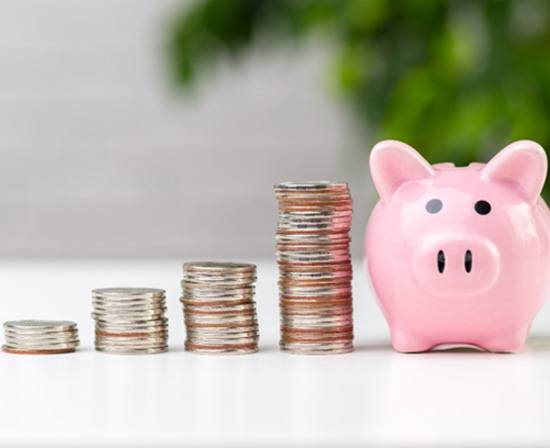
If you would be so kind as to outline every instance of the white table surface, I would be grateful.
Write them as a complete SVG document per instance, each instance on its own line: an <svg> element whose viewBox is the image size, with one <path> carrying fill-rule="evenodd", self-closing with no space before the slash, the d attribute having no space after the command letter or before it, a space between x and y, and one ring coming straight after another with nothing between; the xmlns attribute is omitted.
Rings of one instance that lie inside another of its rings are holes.
<svg viewBox="0 0 550 448"><path fill-rule="evenodd" d="M0 267L0 316L2 320L25 318L73 319L79 323L82 345L78 353L53 356L25 356L0 353L0 446L99 446L118 447L209 446L242 447L277 446L339 447L352 446L550 446L550 304L546 305L535 321L528 347L520 354L502 355L463 350L411 355L397 354L390 349L387 329L358 263L355 267L354 289L356 352L347 355L314 357L283 354L277 349L278 331L277 274L274 262L259 262L259 278L256 296L261 335L261 352L245 356L204 356L183 351L184 332L179 298L180 261L137 262L111 261L38 262L4 261ZM159 355L141 356L110 355L93 352L93 324L90 314L90 289L105 286L153 286L168 290L171 352Z"/></svg>

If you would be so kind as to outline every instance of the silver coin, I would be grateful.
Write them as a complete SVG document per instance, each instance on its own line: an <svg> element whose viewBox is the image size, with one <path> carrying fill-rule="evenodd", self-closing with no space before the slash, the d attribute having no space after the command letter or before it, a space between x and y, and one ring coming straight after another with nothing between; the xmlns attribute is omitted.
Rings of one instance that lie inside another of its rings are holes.
<svg viewBox="0 0 550 448"><path fill-rule="evenodd" d="M164 322L160 321L153 321L146 323L116 323L112 323L100 321L96 321L95 323L96 328L109 329L118 329L122 332L126 332L132 329L139 330L145 330L156 331L168 329L168 324Z"/></svg>
<svg viewBox="0 0 550 448"><path fill-rule="evenodd" d="M109 312L117 313L118 312L130 313L139 312L162 312L166 311L166 305L163 301L162 303L150 304L144 305L119 306L108 304L107 305L101 304L93 303L93 307L94 311Z"/></svg>
<svg viewBox="0 0 550 448"><path fill-rule="evenodd" d="M215 333L228 333L234 331L246 331L257 330L258 324L256 319L251 319L247 321L237 322L226 322L222 323L216 322L191 322L185 319L185 324L188 331L193 332L205 332L209 331Z"/></svg>
<svg viewBox="0 0 550 448"><path fill-rule="evenodd" d="M333 285L305 285L301 286L289 285L287 286L283 283L280 287L280 291L286 295L295 295L304 294L308 295L310 294L314 295L325 294L331 295L342 294L349 294L352 290L352 286L349 283L345 284L340 283Z"/></svg>
<svg viewBox="0 0 550 448"><path fill-rule="evenodd" d="M50 341L54 342L58 341L62 342L69 341L78 340L78 334L56 336L48 335L35 335L31 336L27 335L5 334L5 341L19 341L23 343L29 342L34 343L34 342L43 341L45 342Z"/></svg>
<svg viewBox="0 0 550 448"><path fill-rule="evenodd" d="M243 304L248 304L252 299L251 297L229 298L226 297L222 298L193 299L188 297L181 297L180 302L185 306L195 306L199 307L212 306L224 306L229 307L238 305Z"/></svg>
<svg viewBox="0 0 550 448"><path fill-rule="evenodd" d="M121 337L106 337L102 336L100 337L96 337L96 344L103 346L128 347L134 348L138 348L155 347L161 345L166 345L167 341L165 337L160 337L156 338L150 337L131 338Z"/></svg>
<svg viewBox="0 0 550 448"><path fill-rule="evenodd" d="M167 331L160 331L150 332L146 331L138 332L119 332L117 333L104 331L100 331L96 330L95 335L96 340L102 340L105 338L124 338L131 339L131 337L136 337L149 338L156 337L164 339L166 341L168 340L169 334Z"/></svg>
<svg viewBox="0 0 550 448"><path fill-rule="evenodd" d="M162 346L151 348L144 348L140 349L124 348L96 346L96 350L100 352L115 354L135 355L150 354L156 354L163 353L168 351L168 346L164 345L166 346Z"/></svg>
<svg viewBox="0 0 550 448"><path fill-rule="evenodd" d="M229 348L231 347L236 348L240 347L249 349L258 347L258 337L253 337L251 338L236 338L230 339L226 338L210 339L199 338L193 339L187 339L184 345L188 346L192 346L210 349L223 348L221 347Z"/></svg>
<svg viewBox="0 0 550 448"><path fill-rule="evenodd" d="M143 322L144 321L139 322L133 321L126 323L114 323L102 321L96 321L96 326L99 326L107 328L119 328L124 330L129 329L159 328L168 327L168 319L165 317L162 318Z"/></svg>
<svg viewBox="0 0 550 448"><path fill-rule="evenodd" d="M233 296L229 295L209 296L201 296L191 295L184 292L184 296L180 297L180 302L185 305L202 306L233 306L241 304L251 303L254 297L252 294L242 295L238 294Z"/></svg>
<svg viewBox="0 0 550 448"><path fill-rule="evenodd" d="M236 338L252 337L259 338L259 331L257 327L247 326L249 327L227 329L213 328L186 328L186 334L189 341L197 338L217 338L229 340Z"/></svg>
<svg viewBox="0 0 550 448"><path fill-rule="evenodd" d="M78 336L67 338L22 338L14 336L5 336L4 341L8 344L32 344L44 344L71 343L78 342L79 340Z"/></svg>
<svg viewBox="0 0 550 448"><path fill-rule="evenodd" d="M317 244L314 243L310 240L302 239L304 240L297 240L290 242L281 240L276 242L276 250L285 252L292 251L300 250L305 251L321 251L344 250L347 248L350 249L350 242L336 241L329 242L329 241ZM311 234L304 234L308 236L311 236Z"/></svg>
<svg viewBox="0 0 550 448"><path fill-rule="evenodd" d="M328 207L320 208L308 208L300 207L298 208L289 210L289 209L280 210L278 215L278 219L293 218L327 218L342 217L349 218L353 212L351 208L337 209Z"/></svg>
<svg viewBox="0 0 550 448"><path fill-rule="evenodd" d="M198 345L206 347L210 346L216 348L225 346L228 347L234 345L247 345L256 346L258 342L257 338L245 338L227 339L223 339L197 340L187 340L185 343L193 345Z"/></svg>
<svg viewBox="0 0 550 448"><path fill-rule="evenodd" d="M168 344L145 344L132 346L118 345L108 344L96 343L95 348L100 351L103 349L104 351L117 352L121 353L124 352L133 352L151 350L161 350L166 348Z"/></svg>
<svg viewBox="0 0 550 448"><path fill-rule="evenodd" d="M128 347L142 348L146 346L154 347L167 344L167 337L155 337L151 336L145 337L141 336L137 337L115 336L104 336L96 335L95 344L101 346Z"/></svg>
<svg viewBox="0 0 550 448"><path fill-rule="evenodd" d="M187 276L198 277L202 276L207 279L214 278L220 278L224 277L231 278L235 277L238 278L256 278L256 269L236 269L224 268L202 269L184 269L183 274L185 278Z"/></svg>
<svg viewBox="0 0 550 448"><path fill-rule="evenodd" d="M353 203L347 195L340 195L337 197L333 197L325 195L320 197L317 195L312 196L308 194L304 195L279 195L278 213L305 213L323 213L328 214L338 212L353 212Z"/></svg>
<svg viewBox="0 0 550 448"><path fill-rule="evenodd" d="M253 327L249 326L249 327L238 328L238 327L230 329L221 330L217 328L213 329L193 328L187 328L186 333L188 337L211 337L215 338L222 337L229 337L233 338L238 337L257 337L259 334L257 326Z"/></svg>
<svg viewBox="0 0 550 448"><path fill-rule="evenodd" d="M341 325L351 323L352 319L352 314L346 314L329 316L301 315L302 316L284 314L286 315L281 316L281 321L286 323L287 322L291 323L295 326L305 325L309 324L322 325Z"/></svg>
<svg viewBox="0 0 550 448"><path fill-rule="evenodd" d="M154 297L145 299L126 299L114 298L92 297L92 304L95 306L99 306L113 308L130 308L149 307L153 307L164 306L166 302L166 298L163 296Z"/></svg>
<svg viewBox="0 0 550 448"><path fill-rule="evenodd" d="M283 231L302 231L306 232L325 231L330 231L335 233L339 232L343 230L348 230L350 227L347 222L340 223L324 222L302 222L298 223L290 222L279 222L277 229Z"/></svg>
<svg viewBox="0 0 550 448"><path fill-rule="evenodd" d="M98 306L110 309L126 309L154 307L159 307L166 306L166 300L164 297L160 297L152 299L145 299L147 300L139 299L134 300L126 299L101 299L93 297L92 300L92 306L94 307Z"/></svg>
<svg viewBox="0 0 550 448"><path fill-rule="evenodd" d="M237 305L250 303L251 298L246 298L230 299L226 298L220 299L213 298L207 299L193 299L182 297L180 300L184 307L187 306L198 306L202 307L207 306L226 306L228 307Z"/></svg>
<svg viewBox="0 0 550 448"><path fill-rule="evenodd" d="M325 348L316 346L298 347L291 345L286 344L280 346L281 350L288 353L302 355L326 355L345 354L353 352L353 344L348 344L344 346L340 347Z"/></svg>
<svg viewBox="0 0 550 448"><path fill-rule="evenodd" d="M207 280L203 277L196 277L186 276L183 281L187 287L191 289L205 287L209 289L228 287L246 287L255 281L255 279L241 278L229 278L231 277L217 279Z"/></svg>
<svg viewBox="0 0 550 448"><path fill-rule="evenodd" d="M353 214L353 210L351 206L345 205L346 206L333 208L325 207L318 207L306 209L302 207L298 208L293 208L279 209L278 212L277 224L284 222L324 222L336 224L340 222L351 222Z"/></svg>
<svg viewBox="0 0 550 448"><path fill-rule="evenodd" d="M352 215L349 211L346 215L342 213L338 215L334 214L333 216L324 216L320 214L316 215L311 214L295 213L288 213L279 215L278 226L284 227L285 226L300 226L306 224L317 225L315 224L324 225L331 225L337 228L340 226L351 226L352 219Z"/></svg>
<svg viewBox="0 0 550 448"><path fill-rule="evenodd" d="M70 330L64 331L54 331L56 330L48 331L44 331L34 330L30 331L26 330L24 331L5 328L5 337L12 337L28 338L30 339L38 337L48 337L55 338L62 337L60 338L77 336L78 333L77 329Z"/></svg>
<svg viewBox="0 0 550 448"><path fill-rule="evenodd" d="M221 327L193 327L189 326L186 328L187 334L191 334L212 335L216 336L219 335L223 335L232 336L242 334L258 334L258 326L256 322L255 324L243 325L244 326Z"/></svg>
<svg viewBox="0 0 550 448"><path fill-rule="evenodd" d="M227 326L232 325L239 325L248 324L251 322L256 323L257 321L256 313L233 315L209 315L211 316L203 315L192 315L188 313L183 314L185 323L194 326L198 326L201 324L218 324Z"/></svg>
<svg viewBox="0 0 550 448"><path fill-rule="evenodd" d="M309 245L304 245L292 244L281 245L277 248L277 252L291 255L292 254L303 254L307 255L312 254L345 254L350 255L350 249L349 244L345 243L346 244L334 245L315 246Z"/></svg>
<svg viewBox="0 0 550 448"><path fill-rule="evenodd" d="M226 285L204 284L195 284L182 280L181 285L184 291L192 295L202 295L206 296L211 295L224 295L253 294L255 290L255 285Z"/></svg>
<svg viewBox="0 0 550 448"><path fill-rule="evenodd" d="M215 328L187 328L186 333L188 338L200 337L209 338L228 338L251 337L258 337L259 331L257 326L249 326L241 328L237 327L225 329Z"/></svg>
<svg viewBox="0 0 550 448"><path fill-rule="evenodd" d="M79 341L71 342L47 343L39 343L35 344L29 343L16 343L5 341L5 347L15 350L51 350L74 349L79 345Z"/></svg>
<svg viewBox="0 0 550 448"><path fill-rule="evenodd" d="M315 310L314 311L301 309L294 309L290 307L286 307L281 309L281 313L285 316L291 318L295 318L308 317L321 319L325 318L340 317L344 318L347 317L352 318L352 309L339 310L335 311Z"/></svg>
<svg viewBox="0 0 550 448"><path fill-rule="evenodd" d="M156 309L158 310L153 309L149 310L134 311L134 310L125 312L121 310L113 311L106 311L102 309L94 309L92 313L93 316L97 316L100 320L103 316L108 317L125 317L130 318L134 320L140 320L140 318L148 319L153 318L163 318L165 315L166 308Z"/></svg>
<svg viewBox="0 0 550 448"><path fill-rule="evenodd" d="M255 296L253 291L246 292L234 291L222 291L200 290L194 290L184 287L183 290L183 297L187 299L208 301L219 300L233 301L246 299L249 300Z"/></svg>
<svg viewBox="0 0 550 448"><path fill-rule="evenodd" d="M201 273L189 272L184 275L183 280L192 283L204 283L208 285L212 285L225 284L229 285L238 284L249 284L253 283L256 279L256 275L238 275L234 274L230 275L205 275Z"/></svg>
<svg viewBox="0 0 550 448"><path fill-rule="evenodd" d="M205 272L234 272L232 273L241 272L256 272L256 265L248 263L228 262L199 261L193 261L191 262L187 262L183 264L184 272L196 271Z"/></svg>
<svg viewBox="0 0 550 448"><path fill-rule="evenodd" d="M312 218L290 217L278 220L277 227L283 231L290 230L295 230L299 231L308 229L313 231L318 230L329 229L332 231L340 229L345 230L351 228L351 216L344 218Z"/></svg>
<svg viewBox="0 0 550 448"><path fill-rule="evenodd" d="M284 271L280 273L280 281L285 283L294 281L296 282L303 281L301 282L320 281L339 281L341 280L351 282L352 278L352 273L344 271L326 272L321 271L313 272L288 272Z"/></svg>
<svg viewBox="0 0 550 448"><path fill-rule="evenodd" d="M128 297L129 296L137 297L150 296L154 296L165 295L165 290L156 288L127 287L111 287L107 288L100 288L92 290L92 294L98 296Z"/></svg>
<svg viewBox="0 0 550 448"><path fill-rule="evenodd" d="M19 331L63 331L70 330L76 328L76 323L71 321L57 320L36 320L32 319L30 320L8 321L4 323L4 328L11 329Z"/></svg>
<svg viewBox="0 0 550 448"><path fill-rule="evenodd" d="M278 245L277 250L278 253L287 254L299 253L310 254L325 254L346 253L350 256L350 248L348 244L318 246L306 245L290 245Z"/></svg>
<svg viewBox="0 0 550 448"><path fill-rule="evenodd" d="M118 311L116 312L105 312L101 310L97 311L93 310L91 314L94 319L108 321L121 318L126 318L126 320L137 321L148 321L161 319L165 317L165 311L159 311L155 310L136 312L135 311L129 312Z"/></svg>
<svg viewBox="0 0 550 448"><path fill-rule="evenodd" d="M195 314L187 312L185 316L186 320L190 322L217 322L221 323L234 322L248 321L256 317L256 313L252 312L249 312L237 314L232 313L224 314L218 314L220 313L210 315L206 314Z"/></svg>
<svg viewBox="0 0 550 448"><path fill-rule="evenodd" d="M280 295L287 299L301 300L306 301L306 300L317 299L317 303L322 300L327 301L334 301L334 303L338 303L345 300L351 300L350 298L352 293L350 289L345 292L338 293L333 291L319 292L309 292L303 291L290 293L286 288L281 291ZM316 301L314 300L311 302L313 303Z"/></svg>
<svg viewBox="0 0 550 448"><path fill-rule="evenodd" d="M234 312L234 313L247 312L255 312L256 308L256 304L251 302L243 304L235 305L184 305L184 312L189 313L214 314L218 313L223 314Z"/></svg>
<svg viewBox="0 0 550 448"><path fill-rule="evenodd" d="M23 343L28 342L34 343L43 341L44 343L49 341L54 342L58 341L62 342L69 341L78 340L78 334L66 335L31 335L33 336L25 335L21 335L6 333L5 338L6 341L19 341Z"/></svg>
<svg viewBox="0 0 550 448"><path fill-rule="evenodd" d="M136 334L128 334L124 333L120 334L116 334L104 333L96 332L96 338L105 341L120 342L127 343L134 341L134 342L151 341L160 341L165 340L168 333L166 332L153 332L146 335L140 333Z"/></svg>
<svg viewBox="0 0 550 448"><path fill-rule="evenodd" d="M233 355L252 354L258 352L258 347L252 348L244 348L240 349L234 348L195 348L189 349L191 348L186 348L186 350L195 353L203 355Z"/></svg>
<svg viewBox="0 0 550 448"><path fill-rule="evenodd" d="M280 184L274 186L275 194L280 204L285 202L285 200L290 200L294 198L304 198L308 199L308 203L314 198L326 198L330 200L335 200L339 198L350 200L349 187L343 183L330 185L313 182L309 182L311 183L293 186Z"/></svg>
<svg viewBox="0 0 550 448"><path fill-rule="evenodd" d="M353 202L347 193L335 195L327 193L311 194L307 193L303 194L290 194L284 193L276 195L278 202L278 212L285 212L295 210L296 208L303 209L307 208L311 210L318 210L330 208L336 210L353 208Z"/></svg>
<svg viewBox="0 0 550 448"><path fill-rule="evenodd" d="M131 311L124 312L124 311L111 312L107 312L102 310L94 309L92 317L99 319L119 318L121 317L134 320L147 320L161 318L163 317L166 310L166 307L159 310Z"/></svg>
<svg viewBox="0 0 550 448"><path fill-rule="evenodd" d="M162 315L141 316L139 317L120 315L103 315L95 313L91 313L92 317L98 322L109 324L127 324L131 325L134 324L138 325L144 323L148 323L155 322L159 321L162 317Z"/></svg>
<svg viewBox="0 0 550 448"><path fill-rule="evenodd" d="M99 334L110 335L131 335L148 334L154 335L165 334L167 335L169 330L167 326L146 327L126 326L128 327L99 325L95 324L95 332Z"/></svg>
<svg viewBox="0 0 550 448"><path fill-rule="evenodd" d="M128 324L113 324L102 322L97 322L96 320L95 328L99 331L111 332L115 333L119 332L124 333L134 331L138 332L149 331L159 331L168 329L168 324L161 321L153 321L147 324L144 323L140 324L136 324L132 323Z"/></svg>
<svg viewBox="0 0 550 448"><path fill-rule="evenodd" d="M92 299L94 302L117 305L147 304L152 304L160 302L166 299L166 295L135 296L129 295L115 295L111 296L107 295L96 295L92 294Z"/></svg>
<svg viewBox="0 0 550 448"><path fill-rule="evenodd" d="M336 254L285 254L279 253L277 256L277 261L281 261L293 263L321 263L340 262L344 262L350 259L350 254L344 254L340 255Z"/></svg>
<svg viewBox="0 0 550 448"><path fill-rule="evenodd" d="M253 281L256 279L256 270L245 271L237 270L223 270L185 270L183 278L187 278L192 279L202 278L204 282L226 279L228 280L233 279L240 281L246 280Z"/></svg>
<svg viewBox="0 0 550 448"><path fill-rule="evenodd" d="M348 191L348 186L347 182L339 181L315 181L295 182L287 181L278 183L274 185L274 191L324 191L328 190L332 192L333 191Z"/></svg>

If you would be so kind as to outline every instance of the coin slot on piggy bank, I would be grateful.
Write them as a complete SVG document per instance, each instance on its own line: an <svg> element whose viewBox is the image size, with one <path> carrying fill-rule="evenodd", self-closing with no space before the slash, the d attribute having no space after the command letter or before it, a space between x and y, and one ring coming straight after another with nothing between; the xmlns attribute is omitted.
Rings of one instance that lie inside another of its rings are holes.
<svg viewBox="0 0 550 448"><path fill-rule="evenodd" d="M370 280L390 329L393 348L402 352L422 352L444 345L468 345L495 352L515 352L523 348L532 321L548 294L550 267L550 211L540 195L547 174L547 157L541 146L531 141L518 141L501 150L487 164L473 163L465 167L456 167L450 163L431 165L411 146L397 141L383 141L373 148L370 159L371 176L381 199L372 211L366 230L365 257Z"/></svg>

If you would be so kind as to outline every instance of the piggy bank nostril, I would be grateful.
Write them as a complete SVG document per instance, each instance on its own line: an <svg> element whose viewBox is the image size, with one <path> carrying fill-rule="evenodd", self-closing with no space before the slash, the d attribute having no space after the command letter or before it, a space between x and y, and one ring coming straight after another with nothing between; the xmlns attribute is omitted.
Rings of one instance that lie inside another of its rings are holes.
<svg viewBox="0 0 550 448"><path fill-rule="evenodd" d="M437 264L439 273L443 273L445 269L445 255L443 251L441 250L439 250L437 256Z"/></svg>
<svg viewBox="0 0 550 448"><path fill-rule="evenodd" d="M468 235L468 236L449 234L431 240L427 238L425 242L413 251L411 262L411 272L415 281L424 293L434 296L445 297L464 297L482 293L493 287L501 274L501 254L495 245L488 239Z"/></svg>
<svg viewBox="0 0 550 448"><path fill-rule="evenodd" d="M470 250L467 250L465 254L464 263L465 269L467 273L470 273L472 269L473 258L472 253Z"/></svg>

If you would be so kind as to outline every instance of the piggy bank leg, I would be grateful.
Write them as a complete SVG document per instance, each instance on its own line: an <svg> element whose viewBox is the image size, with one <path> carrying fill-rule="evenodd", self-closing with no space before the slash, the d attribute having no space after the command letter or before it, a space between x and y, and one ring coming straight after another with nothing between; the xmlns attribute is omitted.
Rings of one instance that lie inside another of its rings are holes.
<svg viewBox="0 0 550 448"><path fill-rule="evenodd" d="M391 330L391 340L393 348L398 352L407 353L411 353L424 352L430 350L435 344L430 340L415 332L408 331L401 328L399 329L395 328Z"/></svg>
<svg viewBox="0 0 550 448"><path fill-rule="evenodd" d="M494 335L482 340L478 344L478 346L492 352L501 353L512 353L520 351L523 347L530 329L521 328L498 335Z"/></svg>

